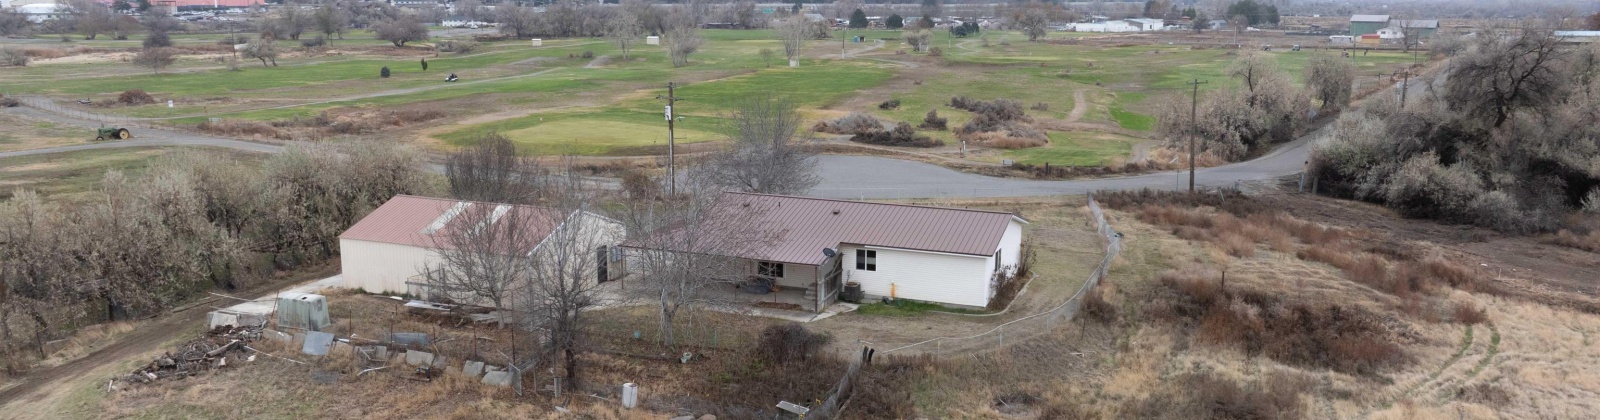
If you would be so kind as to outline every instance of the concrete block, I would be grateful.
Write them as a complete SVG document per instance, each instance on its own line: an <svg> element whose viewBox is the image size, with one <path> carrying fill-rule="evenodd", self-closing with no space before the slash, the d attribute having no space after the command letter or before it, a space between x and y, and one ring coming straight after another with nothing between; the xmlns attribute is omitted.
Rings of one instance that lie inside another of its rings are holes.
<svg viewBox="0 0 1600 420"><path fill-rule="evenodd" d="M326 356L328 353L334 341L334 337L331 333L312 331L307 333L306 332L304 344L301 349L304 354L318 356Z"/></svg>
<svg viewBox="0 0 1600 420"><path fill-rule="evenodd" d="M405 353L405 363L413 366L432 365L435 356L431 353L411 350Z"/></svg>
<svg viewBox="0 0 1600 420"><path fill-rule="evenodd" d="M489 385L500 387L510 387L512 376L509 372L503 371L489 371L484 376L482 382Z"/></svg>
<svg viewBox="0 0 1600 420"><path fill-rule="evenodd" d="M464 365L462 370L463 374L470 378L476 378L484 373L485 364L483 362L471 361L467 361Z"/></svg>
<svg viewBox="0 0 1600 420"><path fill-rule="evenodd" d="M235 327L239 325L239 320L237 315L229 313L225 313L217 311L212 311L207 314L207 330L213 330L219 327Z"/></svg>

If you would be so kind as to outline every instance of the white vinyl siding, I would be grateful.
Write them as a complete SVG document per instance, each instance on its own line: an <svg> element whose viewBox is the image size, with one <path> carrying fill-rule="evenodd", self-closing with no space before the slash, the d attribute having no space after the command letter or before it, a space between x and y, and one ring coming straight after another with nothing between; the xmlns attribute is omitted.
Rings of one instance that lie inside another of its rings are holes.
<svg viewBox="0 0 1600 420"><path fill-rule="evenodd" d="M844 247L844 271L842 281L852 281L861 283L864 293L875 296L890 296L893 287L893 295L898 298L975 307L987 306L989 298L989 280L993 264L992 257L914 251L888 248L864 247L877 252L877 271L855 270L856 250L862 246Z"/></svg>
<svg viewBox="0 0 1600 420"><path fill-rule="evenodd" d="M343 287L361 290L371 293L384 293L401 294L415 291L405 285L407 281L421 281L418 275L424 268L438 263L439 258L436 253L425 248L406 245L347 239L340 239L341 267L343 275Z"/></svg>
<svg viewBox="0 0 1600 420"><path fill-rule="evenodd" d="M1018 263L1021 252L1020 247L1022 242L1023 228L1022 224L1016 220L1012 220L1008 225L997 250L1001 256L1000 266L1009 272L1014 269Z"/></svg>
<svg viewBox="0 0 1600 420"><path fill-rule="evenodd" d="M783 264L783 276L774 278L781 287L788 288L793 288L804 289L812 287L816 281L817 272L817 268L814 266L798 264ZM751 262L751 274L759 274L758 262Z"/></svg>

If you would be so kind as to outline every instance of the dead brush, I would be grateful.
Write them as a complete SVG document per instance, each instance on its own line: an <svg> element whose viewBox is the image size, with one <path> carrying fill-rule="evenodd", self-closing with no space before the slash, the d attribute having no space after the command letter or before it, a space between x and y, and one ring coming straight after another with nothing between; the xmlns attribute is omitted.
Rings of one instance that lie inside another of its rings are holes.
<svg viewBox="0 0 1600 420"><path fill-rule="evenodd" d="M1600 253L1600 230L1592 231L1586 234L1582 234L1566 229L1561 229L1555 234L1548 237L1545 241L1552 244L1574 248L1592 252Z"/></svg>
<svg viewBox="0 0 1600 420"><path fill-rule="evenodd" d="M203 132L232 136L242 136L247 137L256 136L284 140L292 139L289 135L266 123L254 121L234 120L224 120L217 122L201 122L197 128Z"/></svg>

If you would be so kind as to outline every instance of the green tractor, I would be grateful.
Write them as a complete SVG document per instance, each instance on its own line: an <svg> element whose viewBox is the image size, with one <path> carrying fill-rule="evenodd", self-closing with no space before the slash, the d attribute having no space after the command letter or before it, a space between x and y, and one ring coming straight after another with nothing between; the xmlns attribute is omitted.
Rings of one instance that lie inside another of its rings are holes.
<svg viewBox="0 0 1600 420"><path fill-rule="evenodd" d="M98 129L96 140L101 142L108 139L115 140L130 139L132 136L131 132L126 128L112 127L103 127Z"/></svg>

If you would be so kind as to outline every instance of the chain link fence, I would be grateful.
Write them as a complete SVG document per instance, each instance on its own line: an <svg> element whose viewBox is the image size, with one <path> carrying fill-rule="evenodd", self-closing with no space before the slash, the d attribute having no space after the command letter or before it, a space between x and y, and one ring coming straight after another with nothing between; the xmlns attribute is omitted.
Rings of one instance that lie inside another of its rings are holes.
<svg viewBox="0 0 1600 420"><path fill-rule="evenodd" d="M987 331L975 335L960 337L939 337L914 343L892 347L881 343L861 342L879 349L881 353L898 353L907 354L916 353L938 355L960 354L993 349L1048 331L1062 323L1073 319L1079 312L1085 295L1106 276L1110 266L1121 250L1121 237L1108 223L1101 208L1091 195L1087 203L1097 225L1097 232L1106 242L1106 252L1104 258L1089 275L1088 279L1076 294L1057 307L1038 313L1022 317L999 325Z"/></svg>

